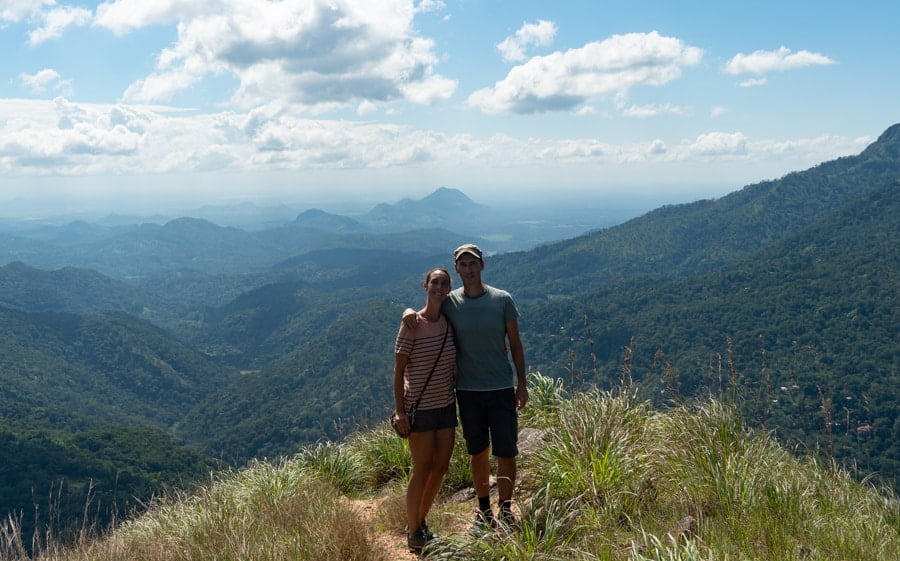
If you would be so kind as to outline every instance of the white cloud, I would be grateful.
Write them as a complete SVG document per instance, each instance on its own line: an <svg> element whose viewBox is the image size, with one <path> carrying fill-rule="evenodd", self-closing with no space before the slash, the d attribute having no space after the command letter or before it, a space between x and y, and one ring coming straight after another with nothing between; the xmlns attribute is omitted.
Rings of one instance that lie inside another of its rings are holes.
<svg viewBox="0 0 900 561"><path fill-rule="evenodd" d="M522 61L526 59L525 49L530 45L546 46L551 45L557 31L557 26L552 22L544 20L540 20L534 24L526 23L516 32L514 36L508 37L498 44L497 47L504 61Z"/></svg>
<svg viewBox="0 0 900 561"><path fill-rule="evenodd" d="M68 82L62 80L58 72L52 69L44 69L34 74L23 73L19 75L19 79L22 84L33 93L39 94L45 92L48 88L57 87L57 88L67 86Z"/></svg>
<svg viewBox="0 0 900 561"><path fill-rule="evenodd" d="M767 78L752 78L742 81L738 85L745 88L762 86L767 83Z"/></svg>
<svg viewBox="0 0 900 561"><path fill-rule="evenodd" d="M680 115L686 114L687 110L686 108L668 103L664 104L652 104L640 106L632 105L623 109L623 114L628 117L647 118L665 114Z"/></svg>
<svg viewBox="0 0 900 561"><path fill-rule="evenodd" d="M66 6L60 8L54 9L42 14L43 26L34 30L29 33L29 43L32 45L37 45L49 40L58 39L69 26L84 26L89 24L93 15L91 11L87 9Z"/></svg>
<svg viewBox="0 0 900 561"><path fill-rule="evenodd" d="M720 106L713 106L710 111L710 118L716 118L722 115L728 111L726 107Z"/></svg>
<svg viewBox="0 0 900 561"><path fill-rule="evenodd" d="M365 100L375 103L402 101L429 104L450 98L458 83L434 72L438 61L432 40L416 36L412 23L417 10L436 9L441 6L434 2L416 5L407 0L314 0L274 3L264 0L161 0L153 3L140 0L119 0L98 6L96 23L119 33L154 23L178 23L178 41L160 54L155 73L133 83L122 96L125 101L143 103L166 101L210 75L232 74L240 81L229 102L244 109L271 102L302 109L313 114L342 107L356 107Z"/></svg>
<svg viewBox="0 0 900 561"><path fill-rule="evenodd" d="M650 143L647 152L651 155L659 155L664 154L669 150L665 142L659 139L656 139Z"/></svg>
<svg viewBox="0 0 900 561"><path fill-rule="evenodd" d="M359 116L366 116L375 113L377 110L377 105L367 100L359 104L356 111Z"/></svg>
<svg viewBox="0 0 900 561"><path fill-rule="evenodd" d="M747 138L741 133L732 133L713 132L699 135L695 141L687 144L687 151L690 153L703 156L723 156L746 155L747 151Z"/></svg>
<svg viewBox="0 0 900 561"><path fill-rule="evenodd" d="M94 24L110 30L118 35L124 35L136 29L151 25L169 24L187 21L205 14L227 13L235 9L238 2L223 0L110 0L97 6Z"/></svg>
<svg viewBox="0 0 900 561"><path fill-rule="evenodd" d="M51 6L55 4L56 0L4 0L0 5L0 21L14 22L18 22L34 16L40 14L45 6Z"/></svg>
<svg viewBox="0 0 900 561"><path fill-rule="evenodd" d="M773 71L791 70L814 65L826 65L835 64L836 61L824 55L804 50L794 53L789 49L783 46L775 51L768 51L758 50L748 55L741 53L734 56L725 66L725 72L735 75L742 74L754 74L761 75Z"/></svg>
<svg viewBox="0 0 900 561"><path fill-rule="evenodd" d="M469 104L487 113L531 113L560 110L571 111L601 95L616 94L622 96L635 86L658 86L680 77L684 67L697 65L702 57L702 49L688 46L678 39L660 36L656 31L647 34L639 33L613 36L603 41L590 43L581 48L530 59L524 64L513 68L505 78L491 87L476 91L468 99Z"/></svg>
<svg viewBox="0 0 900 561"><path fill-rule="evenodd" d="M0 23L5 22L16 23L26 21L36 27L28 33L28 41L31 46L38 45L46 41L60 38L65 29L72 25L83 26L90 24L93 15L90 9L65 5L58 7L56 0L2 0L0 4Z"/></svg>
<svg viewBox="0 0 900 561"><path fill-rule="evenodd" d="M150 75L131 84L126 90L123 99L138 102L144 102L169 101L176 92L185 89L201 78L193 73L178 70L170 72Z"/></svg>
<svg viewBox="0 0 900 561"><path fill-rule="evenodd" d="M759 179L762 166L780 162L780 170L800 169L835 157L859 152L872 139L829 136L806 139L753 141L740 132L708 132L691 139L667 141L659 138L644 142L615 144L596 138L538 139L497 135L481 137L375 123L311 119L269 105L245 113L229 112L193 115L162 107L123 105L95 105L74 103L61 98L54 101L0 100L0 176L39 175L94 176L180 174L212 171L226 174L301 171L417 169L431 176L438 170L484 169L531 169L536 166L578 174L582 169L629 170L671 178L673 165L723 166L723 172L738 160L751 168Z"/></svg>
<svg viewBox="0 0 900 561"><path fill-rule="evenodd" d="M29 174L39 175L48 173L77 175L105 173L110 171L109 161L130 161L138 147L141 134L139 130L130 130L120 116L125 113L134 113L133 109L103 112L70 103L60 97L53 102L31 103L27 117L5 115L4 125L0 132L0 168L4 173ZM40 123L33 120L40 117L54 119ZM47 111L45 107L52 107L53 111Z"/></svg>
<svg viewBox="0 0 900 561"><path fill-rule="evenodd" d="M446 4L441 0L420 0L416 6L416 11L422 13L441 11L446 8Z"/></svg>

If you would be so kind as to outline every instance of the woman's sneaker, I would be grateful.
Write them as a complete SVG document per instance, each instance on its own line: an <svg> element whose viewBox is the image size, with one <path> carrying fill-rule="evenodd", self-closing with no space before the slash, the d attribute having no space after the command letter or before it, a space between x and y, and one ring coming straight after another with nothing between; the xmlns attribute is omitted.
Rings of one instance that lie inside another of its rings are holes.
<svg viewBox="0 0 900 561"><path fill-rule="evenodd" d="M423 520L421 527L424 537L425 535L426 542L429 542L433 540L438 536L431 532L426 521Z"/></svg>
<svg viewBox="0 0 900 561"><path fill-rule="evenodd" d="M414 553L420 553L427 543L427 539L422 527L410 533L407 527L407 544L410 551Z"/></svg>

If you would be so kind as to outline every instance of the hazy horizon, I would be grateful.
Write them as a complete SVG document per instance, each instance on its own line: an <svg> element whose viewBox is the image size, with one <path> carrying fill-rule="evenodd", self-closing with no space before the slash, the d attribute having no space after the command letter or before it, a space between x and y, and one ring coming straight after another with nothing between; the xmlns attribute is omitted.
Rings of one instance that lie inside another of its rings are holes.
<svg viewBox="0 0 900 561"><path fill-rule="evenodd" d="M484 205L630 200L666 204L713 197L860 151L898 119L895 93L900 85L894 54L900 45L900 3L884 1L798 3L775 2L682 4L656 0L640 3L423 0L289 0L223 0L212 2L101 0L40 2L12 0L0 12L0 46L5 54L0 83L0 204L7 207L32 205L34 211L117 209L128 212L247 200L305 204L330 210L423 197L442 186L457 188Z"/></svg>
<svg viewBox="0 0 900 561"><path fill-rule="evenodd" d="M65 193L54 196L38 194L31 196L18 194L11 198L0 197L0 220L48 220L71 217L89 221L112 215L134 216L138 217L188 215L202 210L229 209L248 207L261 210L285 207L298 212L313 209L350 216L364 214L380 203L393 204L405 199L420 200L442 187L459 190L476 203L493 208L514 210L520 212L587 212L591 208L640 209L651 210L663 205L688 203L703 199L718 198L741 188L709 188L692 191L679 189L666 192L647 189L625 189L614 192L605 191L592 193L583 191L559 192L552 189L537 193L523 194L512 198L447 185L436 187L423 195L416 193L369 193L367 197L337 197L325 190L313 193L256 194L202 197L195 193L188 197L173 195L167 197L155 193L142 196L131 193L88 197Z"/></svg>

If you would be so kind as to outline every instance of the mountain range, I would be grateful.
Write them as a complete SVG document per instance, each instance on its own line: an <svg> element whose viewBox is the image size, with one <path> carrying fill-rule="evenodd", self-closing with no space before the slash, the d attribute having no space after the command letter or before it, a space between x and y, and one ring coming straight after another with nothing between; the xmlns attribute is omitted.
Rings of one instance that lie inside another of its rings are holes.
<svg viewBox="0 0 900 561"><path fill-rule="evenodd" d="M282 224L251 231L189 216L159 223L69 223L56 227L6 229L0 238L0 438L29 461L7 457L0 483L0 511L22 512L37 493L66 478L73 497L94 479L109 497L116 495L114 473L131 472L135 498L179 472L185 481L203 474L214 458L231 464L285 454L323 438L338 438L383 419L391 407L391 355L401 310L422 301L421 274L433 265L451 267L450 249L472 239L488 250L484 279L516 296L529 367L573 385L610 386L625 374L637 380L644 397L661 407L711 393L737 399L748 417L793 444L816 450L895 485L900 481L900 351L897 278L900 271L900 125L893 125L862 153L745 187L718 199L664 206L613 226L576 222L577 236L536 243L533 230L518 229L455 189L442 188L423 199L375 206L368 214L350 217L309 209ZM127 454L115 454L109 443L136 439ZM74 456L105 467L74 470ZM481 236L471 234L486 223L498 227ZM166 456L177 460L181 470L165 465ZM150 439L156 447L133 445ZM35 470L45 449L46 464Z"/></svg>
<svg viewBox="0 0 900 561"><path fill-rule="evenodd" d="M476 203L459 190L444 187L419 200L404 199L396 203L377 205L366 214L351 216L329 213L319 209L305 209L292 220L276 224L266 221L250 229L218 224L206 218L182 217L166 220L156 215L125 224L122 217L89 223L79 219L59 224L36 221L0 220L0 263L20 261L39 268L56 269L68 266L94 270L117 279L164 276L180 273L243 275L264 272L281 262L312 251L349 248L377 250L393 246L402 253L445 253L447 245L458 245L474 235L488 252L496 252L530 248L536 245L569 237L629 215L634 209L623 207L617 217L600 213L563 210L536 218L535 211L496 209Z"/></svg>

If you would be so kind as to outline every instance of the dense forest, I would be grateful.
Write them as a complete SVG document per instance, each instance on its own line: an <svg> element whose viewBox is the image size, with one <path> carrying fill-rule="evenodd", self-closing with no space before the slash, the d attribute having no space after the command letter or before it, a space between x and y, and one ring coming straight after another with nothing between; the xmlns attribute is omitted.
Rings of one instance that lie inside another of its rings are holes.
<svg viewBox="0 0 900 561"><path fill-rule="evenodd" d="M421 274L432 265L451 266L449 251L463 241L491 242L453 232L465 225L442 222L439 230L389 231L390 215L407 216L411 205L429 205L427 216L437 216L448 203L464 215L468 199L446 188L430 199L377 208L365 224L315 212L269 230L249 232L192 218L100 230L80 223L36 236L0 234L0 388L0 515L9 511L30 529L51 511L61 520L77 521L86 508L105 519L124 513L171 486L188 487L218 466L283 455L321 439L339 439L386 416L390 406L391 351L402 309L421 302ZM484 280L516 295L529 368L573 385L608 387L627 375L646 397L662 408L712 393L740 403L748 420L798 447L816 452L897 486L900 481L900 353L897 282L900 277L900 125L894 125L862 153L749 186L719 199L662 207L621 224L527 250L498 253L487 258ZM487 210L473 206L473 217Z"/></svg>
<svg viewBox="0 0 900 561"><path fill-rule="evenodd" d="M548 368L553 372L567 371L572 381L616 382L625 344L634 352L631 366L646 394L661 405L708 393L723 398L732 390L742 402L749 419L808 449L820 449L863 470L885 474L894 484L900 469L898 451L900 402L897 395L900 321L897 311L897 276L900 272L900 182L876 189L812 225L739 262L706 275L661 281L653 277L608 283L599 289L528 308L537 321L526 331L528 348L540 348L541 356L557 358Z"/></svg>

